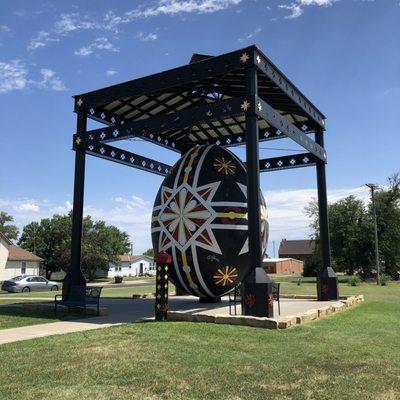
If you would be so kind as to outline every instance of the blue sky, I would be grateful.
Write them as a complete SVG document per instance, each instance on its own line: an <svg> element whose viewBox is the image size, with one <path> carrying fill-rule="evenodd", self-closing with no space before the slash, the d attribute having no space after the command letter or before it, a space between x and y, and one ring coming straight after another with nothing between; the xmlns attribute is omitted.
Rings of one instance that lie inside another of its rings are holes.
<svg viewBox="0 0 400 400"><path fill-rule="evenodd" d="M387 176L400 169L399 155L400 141L398 124L400 97L400 6L398 0L206 0L117 1L54 2L3 0L0 5L0 113L2 124L0 138L1 160L0 187L0 208L13 214L19 226L29 221L68 211L72 198L74 153L71 149L71 137L75 129L72 95L156 72L187 63L193 52L215 55L256 43L318 107L328 117L326 139L329 161L327 169L330 201L334 201L349 194L365 197L367 193L361 186L368 181L384 184ZM136 253L150 247L149 221L152 203L163 178L88 156L85 212L127 230L131 236ZM272 255L272 241L279 242L281 238L302 238L310 235L302 208L316 195L315 168L262 174L261 185L269 206L271 237L269 251ZM146 143L137 141L125 143L126 148L172 164L177 159L175 155ZM275 148L297 149L289 140L262 144L261 157L276 156L289 153ZM236 149L243 158L244 149Z"/></svg>

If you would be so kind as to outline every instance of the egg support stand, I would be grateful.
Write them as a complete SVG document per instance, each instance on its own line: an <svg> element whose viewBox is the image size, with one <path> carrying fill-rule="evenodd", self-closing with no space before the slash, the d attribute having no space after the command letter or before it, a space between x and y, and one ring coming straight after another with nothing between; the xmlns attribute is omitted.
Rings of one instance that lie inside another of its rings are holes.
<svg viewBox="0 0 400 400"><path fill-rule="evenodd" d="M252 271L244 281L244 299L248 299L248 304L243 304L244 313L273 317L273 308L270 299L270 279L262 268L259 211L259 173L299 167L316 166L317 177L322 263L322 267L317 278L317 294L319 300L334 300L338 298L337 278L331 266L325 168L327 158L323 142L323 135L325 128L325 117L255 45L215 57L195 55L190 64L145 77L83 94L74 96L74 110L77 114L77 132L73 136L73 149L75 153L75 167L71 254L71 264L63 284L63 300L67 299L70 287L74 285L85 285L86 281L81 269L81 246L86 154L102 158L164 176L169 172L170 166L143 156L111 146L105 143L137 137L177 152L182 152L189 146L214 143L224 146L246 144L246 153L248 176L248 204L249 258ZM309 152L259 160L259 141L270 140L289 137ZM101 129L87 130L87 117L107 125ZM261 311L253 309L260 301L263 306ZM311 132L315 132L315 141L307 136ZM255 286L261 289L254 291Z"/></svg>

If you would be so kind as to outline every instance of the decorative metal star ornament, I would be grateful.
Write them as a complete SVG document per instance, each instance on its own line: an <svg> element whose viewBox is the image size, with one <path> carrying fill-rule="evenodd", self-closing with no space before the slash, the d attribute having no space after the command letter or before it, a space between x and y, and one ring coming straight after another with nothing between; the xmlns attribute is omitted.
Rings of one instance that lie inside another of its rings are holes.
<svg viewBox="0 0 400 400"><path fill-rule="evenodd" d="M246 53L242 53L241 58L240 56L240 60L242 63L246 63L249 59L249 55Z"/></svg>
<svg viewBox="0 0 400 400"><path fill-rule="evenodd" d="M83 140L79 137L77 137L75 141L76 145L78 145L79 146L82 141Z"/></svg>
<svg viewBox="0 0 400 400"><path fill-rule="evenodd" d="M77 102L78 107L81 107L83 103L83 101L80 97Z"/></svg>
<svg viewBox="0 0 400 400"><path fill-rule="evenodd" d="M256 59L257 63L260 64L261 60L260 56L258 55L257 54Z"/></svg>
<svg viewBox="0 0 400 400"><path fill-rule="evenodd" d="M260 102L258 102L257 107L260 112L262 110L262 106Z"/></svg>
<svg viewBox="0 0 400 400"><path fill-rule="evenodd" d="M247 111L249 109L250 105L250 103L246 100L241 104L241 108L243 111Z"/></svg>

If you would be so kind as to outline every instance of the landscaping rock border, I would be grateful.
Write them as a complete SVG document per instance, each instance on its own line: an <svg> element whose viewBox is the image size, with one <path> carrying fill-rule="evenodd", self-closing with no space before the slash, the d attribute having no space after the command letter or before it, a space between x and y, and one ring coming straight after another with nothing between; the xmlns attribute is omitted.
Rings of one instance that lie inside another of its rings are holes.
<svg viewBox="0 0 400 400"><path fill-rule="evenodd" d="M364 301L364 295L341 297L338 302L334 304L317 308L294 316L288 316L279 320L270 318L238 315L220 314L212 315L204 313L199 313L195 314L182 311L168 311L168 321L201 322L223 324L248 326L267 329L286 329L296 325L303 325L322 318L333 315L341 311L352 307ZM289 297L292 298L311 298L313 299L317 297Z"/></svg>

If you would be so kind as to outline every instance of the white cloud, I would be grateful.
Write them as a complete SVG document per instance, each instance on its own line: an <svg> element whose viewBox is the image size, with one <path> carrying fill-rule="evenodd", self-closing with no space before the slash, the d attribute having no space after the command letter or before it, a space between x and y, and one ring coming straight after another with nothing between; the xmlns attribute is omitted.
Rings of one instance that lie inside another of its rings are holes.
<svg viewBox="0 0 400 400"><path fill-rule="evenodd" d="M109 69L105 72L106 76L112 76L118 73L116 72L118 71L111 69Z"/></svg>
<svg viewBox="0 0 400 400"><path fill-rule="evenodd" d="M148 41L153 41L157 40L158 36L157 34L153 33L144 34L143 32L139 32L137 35L137 38L139 38L139 40L147 42Z"/></svg>
<svg viewBox="0 0 400 400"><path fill-rule="evenodd" d="M59 40L58 38L54 37L51 36L49 32L43 31L39 31L36 37L32 38L27 47L27 49L33 51L40 48L45 47L48 43L53 42L58 42Z"/></svg>
<svg viewBox="0 0 400 400"><path fill-rule="evenodd" d="M32 78L26 66L19 60L12 60L9 62L0 62L0 93L5 93L17 90L22 90L31 87L36 87L41 89L45 89L57 91L62 91L67 89L61 80L52 69L44 68L40 69L40 79L36 79Z"/></svg>
<svg viewBox="0 0 400 400"><path fill-rule="evenodd" d="M72 204L70 201L66 201L63 206L57 206L50 209L50 212L53 214L57 214L64 215L68 213L72 208Z"/></svg>
<svg viewBox="0 0 400 400"><path fill-rule="evenodd" d="M253 32L248 33L243 36L239 38L238 37L238 41L241 43L246 42L249 40L253 39L256 35L262 31L261 27L257 27Z"/></svg>
<svg viewBox="0 0 400 400"><path fill-rule="evenodd" d="M12 60L9 62L0 62L0 93L4 93L9 92L15 90L20 90L24 89L27 85L28 81L28 72L25 66L21 62L20 60Z"/></svg>
<svg viewBox="0 0 400 400"><path fill-rule="evenodd" d="M317 189L294 189L292 190L275 190L263 192L267 205L269 217L270 232L269 249L269 254L272 255L272 242L275 241L277 246L282 238L291 239L298 239L309 238L312 232L309 227L311 222L304 212L305 207L313 200L317 198ZM352 188L328 189L328 202L332 203L351 195L356 197L365 201L370 197L367 188L363 187Z"/></svg>
<svg viewBox="0 0 400 400"><path fill-rule="evenodd" d="M6 25L2 24L4 25L0 25L0 32L10 32L10 28Z"/></svg>
<svg viewBox="0 0 400 400"><path fill-rule="evenodd" d="M28 49L35 50L44 47L53 41L58 41L62 38L72 33L84 30L94 30L105 33L110 32L117 34L121 25L128 24L139 18L144 18L155 17L159 15L166 15L173 16L181 14L196 13L201 14L218 12L239 4L242 0L160 0L149 2L144 6L138 7L119 15L110 10L105 13L102 17L95 19L87 15L79 13L65 13L61 15L52 28L47 31L41 31L32 39L28 45ZM74 53L78 55L87 55L93 53L93 48L83 47ZM157 39L157 35L151 32L148 36L148 40L153 40Z"/></svg>
<svg viewBox="0 0 400 400"><path fill-rule="evenodd" d="M24 212L32 212L36 213L40 210L38 205L35 202L31 201L27 201L29 202L24 202L17 205L14 205L13 208L15 211Z"/></svg>
<svg viewBox="0 0 400 400"><path fill-rule="evenodd" d="M119 52L119 49L115 47L114 46L106 37L99 37L92 43L89 46L80 48L80 49L74 51L75 56L76 55L85 57L93 53L95 49L113 52Z"/></svg>
<svg viewBox="0 0 400 400"><path fill-rule="evenodd" d="M289 4L287 4L279 5L279 8L285 9L290 11L289 15L285 16L286 19L294 19L299 17L303 14L304 10L304 7L309 6L332 6L337 0L295 0L295 1Z"/></svg>

